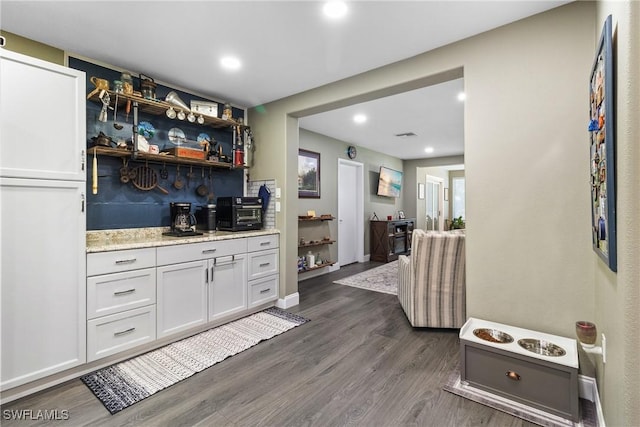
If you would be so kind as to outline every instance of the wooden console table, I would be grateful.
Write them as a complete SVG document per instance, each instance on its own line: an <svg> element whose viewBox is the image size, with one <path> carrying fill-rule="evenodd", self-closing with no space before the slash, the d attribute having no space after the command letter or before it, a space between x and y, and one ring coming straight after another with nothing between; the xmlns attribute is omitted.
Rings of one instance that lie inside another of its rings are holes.
<svg viewBox="0 0 640 427"><path fill-rule="evenodd" d="M415 226L415 219L403 219L399 220L370 220L370 261L389 262L397 259L399 255L408 255L411 251L411 243L412 233Z"/></svg>

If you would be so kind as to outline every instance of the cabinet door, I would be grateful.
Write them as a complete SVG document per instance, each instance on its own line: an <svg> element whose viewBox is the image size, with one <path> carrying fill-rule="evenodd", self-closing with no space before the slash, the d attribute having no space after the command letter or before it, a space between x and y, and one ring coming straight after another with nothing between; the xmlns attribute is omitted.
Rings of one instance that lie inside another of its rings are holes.
<svg viewBox="0 0 640 427"><path fill-rule="evenodd" d="M212 273L209 288L209 321L211 321L247 309L247 259L245 254L237 254L232 256L220 257L210 260L210 266Z"/></svg>
<svg viewBox="0 0 640 427"><path fill-rule="evenodd" d="M86 113L85 74L80 71L0 49L0 137L3 141L0 145L0 175L7 177L70 180L85 180ZM46 209L45 205L41 204L41 209Z"/></svg>
<svg viewBox="0 0 640 427"><path fill-rule="evenodd" d="M157 337L159 338L173 334L207 322L207 290L205 280L207 272L207 260L157 267Z"/></svg>
<svg viewBox="0 0 640 427"><path fill-rule="evenodd" d="M80 365L86 361L86 264L85 215L82 198L85 187L84 182L0 178L1 232L1 277L0 281L1 319L1 388L6 389Z"/></svg>

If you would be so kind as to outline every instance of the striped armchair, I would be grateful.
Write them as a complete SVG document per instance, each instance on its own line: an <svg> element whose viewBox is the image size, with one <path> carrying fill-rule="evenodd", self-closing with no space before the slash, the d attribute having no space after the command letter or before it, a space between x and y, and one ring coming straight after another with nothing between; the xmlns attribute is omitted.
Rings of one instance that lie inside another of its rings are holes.
<svg viewBox="0 0 640 427"><path fill-rule="evenodd" d="M402 307L411 325L415 327L459 328L466 322L465 233L437 232L426 232L417 228L413 232L411 257L400 256L398 262L398 297Z"/></svg>

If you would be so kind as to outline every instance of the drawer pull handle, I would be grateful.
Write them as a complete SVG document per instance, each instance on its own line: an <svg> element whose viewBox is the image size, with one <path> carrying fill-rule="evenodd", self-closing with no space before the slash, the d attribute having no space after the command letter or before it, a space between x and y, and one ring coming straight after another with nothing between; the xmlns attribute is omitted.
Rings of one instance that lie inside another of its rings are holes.
<svg viewBox="0 0 640 427"><path fill-rule="evenodd" d="M260 291L260 294L262 294L270 292L270 288L266 288L268 289L264 289Z"/></svg>
<svg viewBox="0 0 640 427"><path fill-rule="evenodd" d="M270 245L270 242L268 241L264 241L266 242L262 242L261 241L260 246L262 246Z"/></svg>
<svg viewBox="0 0 640 427"><path fill-rule="evenodd" d="M506 376L515 381L519 381L521 379L520 375L515 372L511 371L507 371L506 374Z"/></svg>
<svg viewBox="0 0 640 427"><path fill-rule="evenodd" d="M235 259L235 255L232 255L232 256L231 260L227 262L223 262L219 263L217 258L214 259L214 267L220 266L231 265L235 264L236 263ZM213 272L213 267L212 270Z"/></svg>
<svg viewBox="0 0 640 427"><path fill-rule="evenodd" d="M135 258L131 258L133 259L116 260L115 263L117 265L126 264L130 264L136 262L137 259Z"/></svg>
<svg viewBox="0 0 640 427"><path fill-rule="evenodd" d="M114 333L114 336L120 336L133 332L137 328L133 327L123 331L117 332Z"/></svg>
<svg viewBox="0 0 640 427"><path fill-rule="evenodd" d="M211 249L204 250L203 249L202 254L207 254L216 252L217 249L215 248Z"/></svg>
<svg viewBox="0 0 640 427"><path fill-rule="evenodd" d="M270 262L264 262L266 263L262 263L258 266L261 267L265 267L270 265Z"/></svg>
<svg viewBox="0 0 640 427"><path fill-rule="evenodd" d="M120 296L129 294L135 292L135 288L134 288L126 290L114 292L115 297L116 296Z"/></svg>

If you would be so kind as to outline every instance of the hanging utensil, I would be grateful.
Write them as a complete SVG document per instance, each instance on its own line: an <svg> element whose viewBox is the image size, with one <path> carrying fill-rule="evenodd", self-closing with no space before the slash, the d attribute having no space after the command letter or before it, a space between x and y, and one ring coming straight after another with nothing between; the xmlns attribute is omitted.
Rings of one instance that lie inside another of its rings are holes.
<svg viewBox="0 0 640 427"><path fill-rule="evenodd" d="M131 100L127 100L125 109L126 115L126 117L125 122L128 123L128 119L131 108Z"/></svg>
<svg viewBox="0 0 640 427"><path fill-rule="evenodd" d="M175 188L179 190L183 188L184 186L184 182L180 174L180 165L178 165L176 169L176 176L175 180L173 184Z"/></svg>
<svg viewBox="0 0 640 427"><path fill-rule="evenodd" d="M94 153L92 167L93 167L92 176L92 194L95 194L94 195L98 193L98 179L97 158L97 150L94 146Z"/></svg>
<svg viewBox="0 0 640 427"><path fill-rule="evenodd" d="M115 129L119 130L123 129L123 126L117 123L117 118L118 98L118 93L116 93L114 108L114 115L113 117L114 123L113 125Z"/></svg>
<svg viewBox="0 0 640 427"><path fill-rule="evenodd" d="M207 196L208 192L209 192L208 187L209 186L205 185L205 181L204 168L201 168L201 172L202 184L199 185L196 189L196 191L197 195L202 197Z"/></svg>
<svg viewBox="0 0 640 427"><path fill-rule="evenodd" d="M160 177L161 179L166 180L168 177L168 172L166 168L166 163L163 163L163 167L160 172Z"/></svg>
<svg viewBox="0 0 640 427"><path fill-rule="evenodd" d="M143 191L149 191L156 188L160 191L165 194L170 194L167 190L163 188L158 185L158 176L155 170L147 165L140 165L134 168L136 177L131 181L136 188Z"/></svg>
<svg viewBox="0 0 640 427"><path fill-rule="evenodd" d="M123 163L123 167L121 167L119 171L120 173L120 182L124 184L128 183L130 180L130 176L129 178L130 171L128 167L128 160L122 159Z"/></svg>
<svg viewBox="0 0 640 427"><path fill-rule="evenodd" d="M187 188L190 188L191 179L193 178L193 166L190 166L189 172L187 174Z"/></svg>

